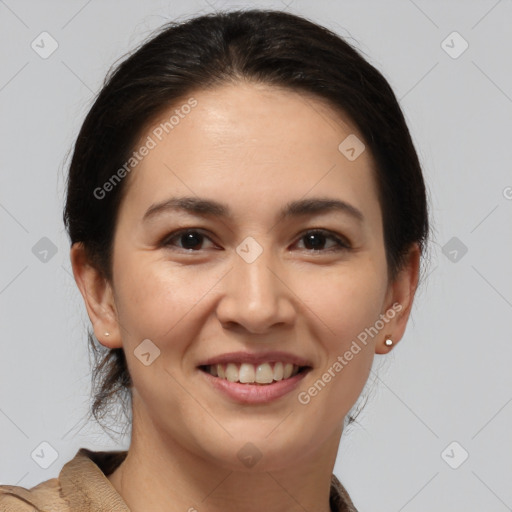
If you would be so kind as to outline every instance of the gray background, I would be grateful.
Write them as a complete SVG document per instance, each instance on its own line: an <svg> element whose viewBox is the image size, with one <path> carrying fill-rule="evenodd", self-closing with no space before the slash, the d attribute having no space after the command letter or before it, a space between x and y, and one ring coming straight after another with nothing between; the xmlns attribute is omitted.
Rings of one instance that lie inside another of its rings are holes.
<svg viewBox="0 0 512 512"><path fill-rule="evenodd" d="M89 363L85 333L88 318L70 271L68 244L61 220L64 193L65 159L85 114L110 65L165 21L220 9L251 5L290 10L327 26L354 43L388 79L399 98L422 161L429 189L434 226L431 256L404 340L387 356L377 356L370 399L357 424L344 434L334 472L348 489L360 511L512 511L512 393L510 320L512 311L512 178L510 156L512 125L512 1L306 1L294 0L245 3L204 1L54 1L0 0L0 196L1 252L0 302L1 320L0 393L0 482L29 487L56 475L81 446L97 449L127 448L128 439L110 439L98 426L81 421L89 408ZM30 45L45 30L59 43L56 51L44 60ZM40 467L31 453L53 453L42 442L49 443L59 456L46 470ZM470 47L454 58L463 49L464 39ZM470 456L461 464L465 450Z"/></svg>

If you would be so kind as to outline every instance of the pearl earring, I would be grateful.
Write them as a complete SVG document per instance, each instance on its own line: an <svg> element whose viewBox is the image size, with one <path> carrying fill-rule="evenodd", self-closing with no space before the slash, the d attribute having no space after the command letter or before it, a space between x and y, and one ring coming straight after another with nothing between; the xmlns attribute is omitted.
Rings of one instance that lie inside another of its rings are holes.
<svg viewBox="0 0 512 512"><path fill-rule="evenodd" d="M391 347L393 344L393 340L389 337L388 336L390 335L386 336L385 342L384 342L386 346Z"/></svg>
<svg viewBox="0 0 512 512"><path fill-rule="evenodd" d="M103 333L106 335L104 336L108 336L107 337L111 334L108 332Z"/></svg>

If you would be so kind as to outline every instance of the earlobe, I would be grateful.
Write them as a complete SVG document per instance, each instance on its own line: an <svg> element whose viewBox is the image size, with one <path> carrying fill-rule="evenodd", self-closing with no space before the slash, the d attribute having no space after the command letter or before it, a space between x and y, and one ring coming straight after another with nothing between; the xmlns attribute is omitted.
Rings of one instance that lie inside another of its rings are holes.
<svg viewBox="0 0 512 512"><path fill-rule="evenodd" d="M76 243L71 247L70 256L74 278L84 300L88 315L94 329L94 333L99 342L103 345L109 348L120 348L122 345L112 289L111 285L100 270L89 261L86 255L84 247L82 243Z"/></svg>
<svg viewBox="0 0 512 512"><path fill-rule="evenodd" d="M421 254L418 244L414 243L409 250L405 264L389 287L385 303L387 307L384 314L390 318L385 330L390 334L384 335L376 344L375 349L375 353L380 354L385 354L391 351L394 346L399 342L405 331L412 307L415 294L418 285L420 260Z"/></svg>
<svg viewBox="0 0 512 512"><path fill-rule="evenodd" d="M382 338L377 341L375 348L375 354L386 354L390 352L393 348L395 344L395 341L392 334L385 334Z"/></svg>

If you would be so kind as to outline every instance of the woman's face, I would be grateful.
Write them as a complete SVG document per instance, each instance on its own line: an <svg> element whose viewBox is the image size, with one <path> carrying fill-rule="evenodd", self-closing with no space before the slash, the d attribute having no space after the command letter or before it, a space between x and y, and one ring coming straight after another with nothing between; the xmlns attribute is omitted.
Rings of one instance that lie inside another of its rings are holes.
<svg viewBox="0 0 512 512"><path fill-rule="evenodd" d="M344 418L357 399L368 377L375 352L385 352L384 339L390 333L395 342L403 335L409 305L399 303L410 292L410 277L388 284L381 214L370 152L361 146L362 137L357 129L318 99L311 96L270 87L242 84L228 85L195 94L162 114L141 138L135 150L146 144L148 150L128 176L114 240L112 294L115 322L95 325L97 337L109 347L123 346L133 383L134 435L156 436L168 446L179 446L196 455L225 467L243 469L251 455L262 456L258 467L267 470L290 466L313 454L333 454L341 433ZM295 362L306 369L285 380L286 363ZM232 366L212 367L217 376L207 374L202 366L216 359ZM230 380L253 380L257 377L262 383L234 383ZM104 329L111 332L109 339L103 336ZM223 369L229 378L218 376Z"/></svg>

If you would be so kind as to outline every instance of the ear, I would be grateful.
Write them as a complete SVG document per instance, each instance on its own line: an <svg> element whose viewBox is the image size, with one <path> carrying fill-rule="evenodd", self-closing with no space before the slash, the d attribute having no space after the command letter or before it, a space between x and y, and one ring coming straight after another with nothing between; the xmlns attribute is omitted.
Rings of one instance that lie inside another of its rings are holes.
<svg viewBox="0 0 512 512"><path fill-rule="evenodd" d="M75 280L84 300L88 315L93 326L94 332L96 337L101 344L109 348L120 348L122 344L115 306L113 291L111 285L101 272L88 260L82 243L76 243L71 247L70 256L73 273Z"/></svg>
<svg viewBox="0 0 512 512"><path fill-rule="evenodd" d="M406 258L406 262L393 282L389 284L388 290L384 304L385 308L382 313L389 320L383 330L380 339L376 342L375 353L380 354L388 353L401 339L405 331L412 307L415 294L418 285L421 253L418 244L414 243L411 247ZM392 339L393 345L389 347L385 345L385 341L388 337Z"/></svg>

